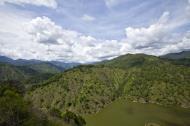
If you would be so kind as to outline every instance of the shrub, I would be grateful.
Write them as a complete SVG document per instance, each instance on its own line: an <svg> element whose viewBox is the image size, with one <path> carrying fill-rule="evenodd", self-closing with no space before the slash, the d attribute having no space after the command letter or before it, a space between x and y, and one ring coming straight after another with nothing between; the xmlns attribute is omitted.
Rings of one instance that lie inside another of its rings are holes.
<svg viewBox="0 0 190 126"><path fill-rule="evenodd" d="M86 121L84 120L82 116L78 115L77 115L74 113L70 111L66 111L66 112L63 116L64 121L69 124L76 126L85 126L86 125Z"/></svg>

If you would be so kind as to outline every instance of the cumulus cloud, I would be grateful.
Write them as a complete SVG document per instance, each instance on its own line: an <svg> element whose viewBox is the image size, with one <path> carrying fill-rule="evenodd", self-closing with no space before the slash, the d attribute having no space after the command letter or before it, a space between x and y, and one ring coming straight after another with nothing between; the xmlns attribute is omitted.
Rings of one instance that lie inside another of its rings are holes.
<svg viewBox="0 0 190 126"><path fill-rule="evenodd" d="M1 0L0 3L0 4L4 4L8 3L20 5L29 4L39 6L43 6L51 8L57 8L57 4L56 0Z"/></svg>
<svg viewBox="0 0 190 126"><path fill-rule="evenodd" d="M38 17L28 22L30 23L25 23L25 28L26 32L30 35L31 41L32 42L42 44L43 46L47 46L48 44L49 48L48 51L52 51L48 54L50 55L54 55L55 60L56 59L60 59L68 61L83 62L88 62L99 61L108 58L113 57L119 55L120 44L115 40L105 40L107 41L97 39L91 36L86 36L82 34L75 31L65 29L60 26L55 24L52 20L47 17ZM46 55L42 57L51 57L47 55Z"/></svg>
<svg viewBox="0 0 190 126"><path fill-rule="evenodd" d="M134 48L144 48L151 45L152 44L157 43L162 44L160 43L161 41L162 43L164 38L171 28L168 22L169 16L169 12L164 12L163 14L158 21L154 24L153 24L146 28L142 27L143 28L134 28L130 27L126 28L126 30L127 42L131 44Z"/></svg>
<svg viewBox="0 0 190 126"><path fill-rule="evenodd" d="M72 44L72 40L74 40L79 34L77 32L69 30L65 30L61 27L57 25L47 17L38 17L32 20L28 23L25 24L26 28L26 31L32 36L33 40L34 41L45 44ZM62 41L64 38L64 42Z"/></svg>
<svg viewBox="0 0 190 126"><path fill-rule="evenodd" d="M124 47L126 46L127 48L122 48L122 51L124 55L128 49L129 52L138 53L143 53L156 55L160 55L172 52L184 50L183 49L189 48L189 44L190 42L187 36L189 36L189 33L180 34L178 33L173 33L173 29L174 30L183 25L189 23L188 18L187 16L183 16L178 19L172 20L169 12L164 12L158 20L153 24L147 27L136 28L130 27L126 28L126 37L128 37L124 40L127 42L123 44Z"/></svg>
<svg viewBox="0 0 190 126"><path fill-rule="evenodd" d="M84 21L94 21L95 19L95 17L85 14L80 18Z"/></svg>
<svg viewBox="0 0 190 126"><path fill-rule="evenodd" d="M148 27L142 28L131 28L133 27L126 28L126 38L120 41L116 40L105 40L97 39L91 36L87 36L75 31L69 30L62 27L56 24L50 19L47 17L38 17L27 22L23 22L22 25L19 25L20 31L24 31L21 33L15 34L17 40L15 41L13 40L15 37L11 37L11 41L9 37L4 37L7 35L14 36L11 34L6 34L5 30L3 35L2 33L0 38L1 38L0 44L1 48L0 53L6 55L17 58L39 59L42 60L60 60L70 62L80 62L82 63L99 61L116 57L122 54L131 53L145 53L150 54L159 55L171 52L179 51L190 47L190 36L189 32L183 35L179 35L181 38L176 35L170 36L169 31L175 28L169 20L170 14L169 12L165 12L158 20L158 21ZM2 28L6 30L6 27ZM2 38L5 38L4 41ZM24 35L24 37L20 37Z"/></svg>
<svg viewBox="0 0 190 126"><path fill-rule="evenodd" d="M99 61L116 57L122 54L131 53L143 53L157 55L165 54L171 52L181 51L190 47L190 32L186 32L175 33L175 29L176 29L189 23L189 15L188 11L184 8L184 14L173 18L170 12L165 12L157 19L153 23L148 26L144 27L128 27L125 29L126 35L122 40L105 40L96 38L92 36L85 35L79 32L72 30L66 29L59 25L49 18L44 16L42 17L27 17L27 14L22 14L20 15L16 13L0 11L0 54L3 55L9 56L13 58L38 59L41 60L60 60L68 62L80 62L82 63Z"/></svg>

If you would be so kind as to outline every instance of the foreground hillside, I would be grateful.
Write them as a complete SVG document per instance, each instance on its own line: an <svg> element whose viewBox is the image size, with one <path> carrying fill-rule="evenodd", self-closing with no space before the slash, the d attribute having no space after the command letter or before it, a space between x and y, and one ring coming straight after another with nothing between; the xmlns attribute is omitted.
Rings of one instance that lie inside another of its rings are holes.
<svg viewBox="0 0 190 126"><path fill-rule="evenodd" d="M46 115L39 111L32 108L32 107L29 103L24 100L20 91L15 88L4 83L1 83L0 86L0 126L61 126L63 125L59 123L54 120L55 121L50 121Z"/></svg>
<svg viewBox="0 0 190 126"><path fill-rule="evenodd" d="M26 95L26 99L30 99L36 108L40 108L44 111L49 112L53 109L57 109L60 113L64 113L67 110L82 114L95 113L104 108L107 104L111 103L115 100L122 97L128 100L133 101L147 103L149 102L159 104L166 105L164 106L172 105L184 107L190 107L190 68L188 67L175 65L169 62L156 57L140 54L135 55L128 55L122 56L112 60L103 62L96 65L84 66L77 67L73 69L69 70L57 75L50 79L46 81L43 85L36 88L31 91Z"/></svg>

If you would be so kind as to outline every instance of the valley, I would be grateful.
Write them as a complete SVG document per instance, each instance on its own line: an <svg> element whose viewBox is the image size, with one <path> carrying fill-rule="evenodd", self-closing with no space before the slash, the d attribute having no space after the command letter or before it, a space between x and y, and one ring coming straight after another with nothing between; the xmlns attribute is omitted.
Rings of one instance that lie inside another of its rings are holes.
<svg viewBox="0 0 190 126"><path fill-rule="evenodd" d="M0 0L0 126L190 126L190 0Z"/></svg>
<svg viewBox="0 0 190 126"><path fill-rule="evenodd" d="M87 126L123 126L127 125L132 126L188 126L190 125L189 114L190 116L190 111L189 109L185 109L178 107L165 107L158 105L153 104L149 104L135 103L127 101L123 99L119 99L107 106L107 107L96 114L83 116L86 118Z"/></svg>

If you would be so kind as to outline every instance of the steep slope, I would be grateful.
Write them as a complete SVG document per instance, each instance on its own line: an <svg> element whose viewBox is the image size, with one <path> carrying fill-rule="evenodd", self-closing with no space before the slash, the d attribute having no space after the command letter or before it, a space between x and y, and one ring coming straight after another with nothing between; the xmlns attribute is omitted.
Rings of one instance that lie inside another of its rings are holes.
<svg viewBox="0 0 190 126"><path fill-rule="evenodd" d="M0 86L0 126L64 126L58 122L55 121L57 120L50 121L52 120L48 120L48 118L45 114L40 111L36 110L33 109L32 106L27 103L23 98L22 94L19 93L21 92L16 89L18 88L15 88L9 85L3 84L1 85Z"/></svg>
<svg viewBox="0 0 190 126"><path fill-rule="evenodd" d="M36 107L41 108L46 111L48 111L55 108L63 112L68 109L73 111L77 113L94 113L98 111L102 108L116 99L123 97L129 100L134 101L143 102L148 102L165 105L176 105L184 107L190 107L190 68L188 67L175 65L171 63L154 56L150 56L142 54L133 55L129 54L130 55L125 55L109 61L105 61L101 63L94 65L86 66L82 66L69 70L50 79L43 85L33 90L27 94L26 98L30 99Z"/></svg>
<svg viewBox="0 0 190 126"><path fill-rule="evenodd" d="M49 110L53 108L57 108L63 112L67 109L80 113L92 113L97 111L101 108L115 99L120 95L120 86L122 85L125 73L125 71L118 69L112 69L99 67L87 66L80 66L82 67L75 68L71 70L67 71L62 74L57 75L50 79L43 85L32 91L28 94L27 99L33 98L32 99L34 104L37 108L41 108Z"/></svg>
<svg viewBox="0 0 190 126"><path fill-rule="evenodd" d="M15 81L24 80L22 79L27 77L26 76L21 70L16 67L12 65L1 63L0 64L0 81L9 81L10 80Z"/></svg>
<svg viewBox="0 0 190 126"><path fill-rule="evenodd" d="M180 59L181 63L172 61L170 60L164 60L154 56L150 56L142 54L138 54L134 55L128 54L109 61L104 61L106 62L100 63L104 66L114 67L124 69L127 71L126 78L128 78L125 85L124 94L127 94L126 97L134 101L145 102L149 102L166 105L170 105L172 104L179 105L185 107L190 106L190 100L189 96L190 90L190 78L189 80L190 73L190 69L186 67L182 66L178 66L186 63L181 61Z"/></svg>
<svg viewBox="0 0 190 126"><path fill-rule="evenodd" d="M36 64L26 65L26 67L30 68L40 73L46 73L53 74L61 72L63 69L54 65L50 63L38 63L40 64Z"/></svg>
<svg viewBox="0 0 190 126"><path fill-rule="evenodd" d="M55 71L58 69L53 70L55 69L52 70L52 67L47 66L47 69L46 66L42 68L43 64L32 66L17 66L4 63L0 63L0 82L9 82L14 83L27 84L31 84L40 82L49 78L54 75L54 74L59 72L60 71Z"/></svg>

